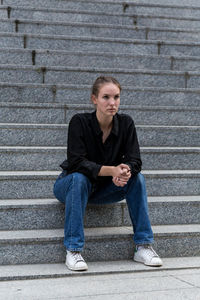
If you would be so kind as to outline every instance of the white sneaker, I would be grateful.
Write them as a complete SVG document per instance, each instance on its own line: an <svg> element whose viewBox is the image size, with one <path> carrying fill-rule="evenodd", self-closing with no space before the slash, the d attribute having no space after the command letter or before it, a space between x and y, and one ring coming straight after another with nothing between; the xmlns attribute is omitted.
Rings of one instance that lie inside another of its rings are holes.
<svg viewBox="0 0 200 300"><path fill-rule="evenodd" d="M134 261L138 262L143 263L148 266L162 266L162 264L163 264L161 259L152 247L153 246L146 244L148 245L136 245L135 250L134 257Z"/></svg>
<svg viewBox="0 0 200 300"><path fill-rule="evenodd" d="M65 263L67 267L71 270L76 271L81 271L88 270L88 267L85 261L81 255L80 252L73 251L69 251L67 250L66 258L66 262Z"/></svg>

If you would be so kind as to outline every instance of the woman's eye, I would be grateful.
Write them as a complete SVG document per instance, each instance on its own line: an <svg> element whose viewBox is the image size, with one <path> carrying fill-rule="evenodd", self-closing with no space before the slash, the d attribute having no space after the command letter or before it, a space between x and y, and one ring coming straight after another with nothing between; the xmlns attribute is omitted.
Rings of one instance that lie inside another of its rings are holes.
<svg viewBox="0 0 200 300"><path fill-rule="evenodd" d="M117 96L114 97L115 100L118 100L120 98L118 94Z"/></svg>
<svg viewBox="0 0 200 300"><path fill-rule="evenodd" d="M106 94L103 98L107 100L108 98L109 100L109 98Z"/></svg>

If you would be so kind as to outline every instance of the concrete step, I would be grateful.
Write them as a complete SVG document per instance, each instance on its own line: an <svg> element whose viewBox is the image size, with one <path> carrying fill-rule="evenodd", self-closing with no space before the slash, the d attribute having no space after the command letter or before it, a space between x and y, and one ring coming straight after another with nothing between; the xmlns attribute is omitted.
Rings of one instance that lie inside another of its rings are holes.
<svg viewBox="0 0 200 300"><path fill-rule="evenodd" d="M6 171L0 171L0 199L24 199L53 198L53 186L56 179L60 171L12 171L14 172ZM182 195L187 196L198 196L200 192L199 180L200 178L200 170L153 170L149 171L145 171L141 172L145 175L147 186L148 196L178 196Z"/></svg>
<svg viewBox="0 0 200 300"><path fill-rule="evenodd" d="M22 200L19 199L15 200L1 200L0 205L0 230L53 229L64 228L64 205L55 199L24 199ZM172 196L170 197L148 197L149 207L149 213L152 225L195 224L199 223L200 196ZM127 207L125 200L118 203L106 205L95 205L89 204L86 210L85 223L85 228L100 227L131 226L131 223ZM173 218L175 214L177 218Z"/></svg>
<svg viewBox="0 0 200 300"><path fill-rule="evenodd" d="M66 147L26 147L14 146L10 147L6 146L0 146L0 159L2 163L0 169L2 171L29 171L33 170L38 171L56 171L61 163L66 157ZM161 170L165 169L172 170L179 170L183 169L188 170L196 170L200 169L200 148L196 147L186 148L188 147L148 147L141 147L141 155L143 163L143 169L150 170ZM38 161L40 162L38 165Z"/></svg>
<svg viewBox="0 0 200 300"><path fill-rule="evenodd" d="M1 32L0 35L1 48L9 48L7 47L15 48L45 49L53 50L78 51L101 51L115 53L124 53L156 55L180 55L199 56L200 43L198 43L187 41L180 42L176 41L172 41L148 40L123 39L111 38L80 37L78 36L74 37L70 36L55 35L48 35L40 34L42 35L25 34L15 33Z"/></svg>
<svg viewBox="0 0 200 300"><path fill-rule="evenodd" d="M162 258L163 262L163 266L159 268L153 267L150 268L141 264L137 263L133 263L132 260L96 262L88 262L89 270L86 272L75 272L71 271L63 264L37 264L15 265L8 265L0 266L0 281L26 280L54 278L71 277L89 276L117 274L125 274L129 273L134 274L138 276L138 273L145 272L146 275L148 271L156 273L161 271L180 270L187 270L191 272L198 271L200 267L200 261L199 257L174 257L172 258Z"/></svg>
<svg viewBox="0 0 200 300"><path fill-rule="evenodd" d="M90 67L94 68L97 66L101 68L113 68L115 67L129 69L143 69L163 70L186 71L199 71L200 65L200 57L184 56L149 55L136 55L116 53L96 52L77 52L49 50L16 49L2 48L0 51L0 56L1 64L7 64L28 65L63 66Z"/></svg>
<svg viewBox="0 0 200 300"><path fill-rule="evenodd" d="M137 15L138 14L146 14L155 16L159 15L163 15L186 18L190 18L191 17L196 18L200 17L200 6L199 6L189 5L188 1L184 4L183 2L179 3L176 1L172 4L163 3L163 1L160 1L160 3L151 3L148 1L142 2L144 1L136 1L132 2L128 1L123 4L123 9L124 13L133 14ZM197 5L200 3L198 1Z"/></svg>
<svg viewBox="0 0 200 300"><path fill-rule="evenodd" d="M53 263L64 262L65 258L65 250L62 243L63 239L63 230L53 230L38 230L6 231L1 231L0 234L1 255L0 260L1 265L13 264L24 264ZM91 228L85 230L86 239L85 248L83 254L87 261L101 261L112 260L131 259L133 255L132 227L105 227L103 228ZM170 225L154 226L153 228L155 239L155 248L161 256L167 257L188 256L200 256L199 244L200 240L200 225L194 224L196 225ZM113 255L113 249L117 249L114 258Z"/></svg>
<svg viewBox="0 0 200 300"><path fill-rule="evenodd" d="M13 19L22 19L50 21L57 21L66 22L66 20L69 22L82 22L104 24L114 24L127 25L160 27L179 28L199 28L200 24L199 17L190 16L190 17L174 15L170 15L162 14L162 12L158 15L147 14L145 11L142 15L137 12L134 16L131 12L130 15L127 9L125 14L120 11L107 12L103 11L90 11L89 9L81 10L74 10L68 8L64 10L54 8L32 8L20 6L15 6L11 5L8 12L7 6L1 6L0 11L3 18L7 17Z"/></svg>
<svg viewBox="0 0 200 300"><path fill-rule="evenodd" d="M54 85L55 84L63 84L67 82L69 84L75 84L78 82L82 84L92 83L100 75L110 76L115 76L122 85L125 84L137 86L156 87L163 86L161 87L196 88L200 83L200 72L165 71L153 70L140 70L101 68L91 68L69 67L46 67L28 66L8 65L2 64L0 67L0 82L12 82L14 81L20 83L45 83Z"/></svg>
<svg viewBox="0 0 200 300"><path fill-rule="evenodd" d="M34 103L68 103L73 102L74 104L78 104L82 103L86 104L90 104L90 93L91 85L78 85L60 84L56 85L44 84L36 84L30 83L26 84L12 83L8 82L4 83L0 82L0 102L8 102L31 103L34 101ZM199 99L200 89L189 89L171 88L141 87L124 85L121 94L121 105L138 105L140 102L144 105L157 106L161 105L166 106L180 106L178 105L193 107L199 107L200 103Z"/></svg>
<svg viewBox="0 0 200 300"><path fill-rule="evenodd" d="M159 1L157 4L155 1L151 2L147 1L148 0L142 1L113 1L80 1L44 0L46 1L40 0L37 1L33 0L0 0L5 5L15 6L17 5L26 7L45 8L55 8L63 9L84 10L104 12L103 13L116 11L120 13L126 13L135 14L148 13L156 16L162 14L171 16L192 17L200 17L200 10L199 1L197 0L190 5L190 2L186 0L178 4L177 1L167 2Z"/></svg>
<svg viewBox="0 0 200 300"><path fill-rule="evenodd" d="M80 36L114 38L128 38L152 40L161 40L194 41L199 42L200 30L196 29L197 28L192 29L176 28L145 26L134 26L111 24L99 24L95 23L73 22L62 22L42 21L26 20L20 18L20 20L10 19L1 19L0 21L1 31L6 32L13 32L33 34L50 34L59 35L76 36Z"/></svg>
<svg viewBox="0 0 200 300"><path fill-rule="evenodd" d="M74 114L94 111L94 106L85 104L52 104L48 103L44 104L26 103L10 103L0 102L0 118L2 123L19 123L52 124L65 124L69 122ZM145 106L121 105L119 111L121 113L129 114L134 120L136 124L149 125L172 125L179 126L177 125L185 126L183 125L192 126L200 126L200 120L199 115L200 111L200 107L170 106L152 106L154 107Z"/></svg>
<svg viewBox="0 0 200 300"><path fill-rule="evenodd" d="M67 135L68 125L64 124L30 124L26 123L22 124L12 123L0 123L1 136L0 139L0 146L65 146L67 143ZM200 147L200 126L165 126L137 125L137 132L141 147L159 146L160 147L188 147L189 144L191 148L192 147Z"/></svg>
<svg viewBox="0 0 200 300"><path fill-rule="evenodd" d="M200 65L200 57L184 56L176 56L154 55L136 55L116 53L96 52L76 52L53 50L41 50L19 49L2 48L0 51L0 58L1 64L31 65L46 66L66 66L87 67L94 68L98 66L100 68L115 68L115 67L127 69L144 69L163 70L186 71L199 71Z"/></svg>

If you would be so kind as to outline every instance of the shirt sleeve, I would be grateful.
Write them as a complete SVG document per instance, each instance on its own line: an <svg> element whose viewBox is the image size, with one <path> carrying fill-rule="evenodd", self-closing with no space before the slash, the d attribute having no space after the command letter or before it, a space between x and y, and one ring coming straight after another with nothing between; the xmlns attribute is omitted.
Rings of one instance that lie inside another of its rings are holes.
<svg viewBox="0 0 200 300"><path fill-rule="evenodd" d="M140 150L137 136L136 129L134 123L134 122L130 117L130 121L128 125L126 134L125 143L125 150L122 162L129 165L131 169L131 172L133 176L137 174L141 171L142 163L140 155Z"/></svg>
<svg viewBox="0 0 200 300"><path fill-rule="evenodd" d="M95 181L102 166L94 162L87 159L87 150L85 145L86 133L84 133L83 127L79 118L76 114L71 120L69 124L68 135L68 142L67 155L68 169L70 173L75 172L79 172L85 175L93 181Z"/></svg>

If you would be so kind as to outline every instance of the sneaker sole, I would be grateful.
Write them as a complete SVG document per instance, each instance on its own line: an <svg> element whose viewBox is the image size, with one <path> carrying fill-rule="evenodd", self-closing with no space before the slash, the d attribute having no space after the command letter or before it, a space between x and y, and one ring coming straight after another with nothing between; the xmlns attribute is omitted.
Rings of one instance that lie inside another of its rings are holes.
<svg viewBox="0 0 200 300"><path fill-rule="evenodd" d="M144 262L139 260L133 259L135 262L141 263L147 266L156 267L160 267L164 264L160 263L162 264L148 264Z"/></svg>
<svg viewBox="0 0 200 300"><path fill-rule="evenodd" d="M76 271L87 271L88 269L88 267L80 267L78 268L72 267L66 263L65 264L68 268L69 270Z"/></svg>

